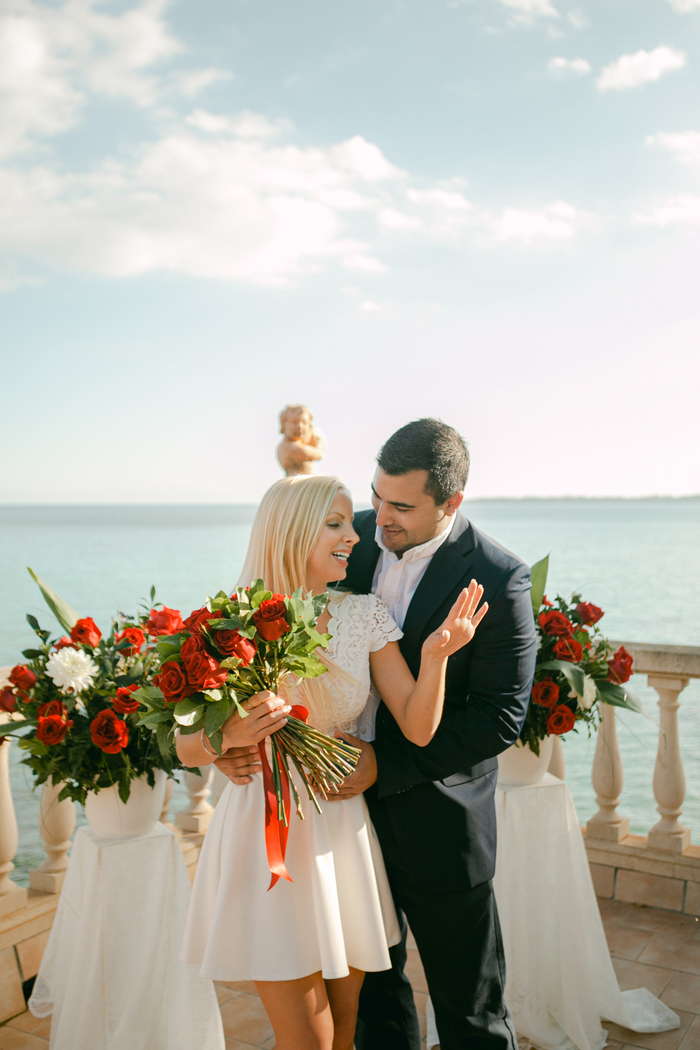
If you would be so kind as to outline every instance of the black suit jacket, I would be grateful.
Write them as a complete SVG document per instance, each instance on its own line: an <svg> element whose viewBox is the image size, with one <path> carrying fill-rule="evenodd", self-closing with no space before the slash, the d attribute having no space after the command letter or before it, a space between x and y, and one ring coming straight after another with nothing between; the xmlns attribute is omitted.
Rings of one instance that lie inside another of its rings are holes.
<svg viewBox="0 0 700 1050"><path fill-rule="evenodd" d="M388 863L421 884L446 892L473 887L492 878L495 864L496 832L494 801L498 755L517 740L526 715L535 665L536 637L530 595L530 571L524 563L458 514L450 535L434 555L408 608L400 648L414 676L418 675L422 642L444 619L460 591L473 578L482 585L490 608L471 642L448 659L443 717L434 738L425 748L406 740L385 704L381 704L377 714L375 748L378 770L378 782L365 794ZM352 551L345 586L357 593L369 593L380 552L375 540L376 519L373 511L358 513L354 523L361 540Z"/></svg>

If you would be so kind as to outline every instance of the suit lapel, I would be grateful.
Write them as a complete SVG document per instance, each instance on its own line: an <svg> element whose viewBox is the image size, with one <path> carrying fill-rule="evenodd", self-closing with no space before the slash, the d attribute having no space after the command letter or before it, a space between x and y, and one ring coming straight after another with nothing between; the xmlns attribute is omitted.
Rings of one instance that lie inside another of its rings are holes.
<svg viewBox="0 0 700 1050"><path fill-rule="evenodd" d="M471 568L475 546L473 531L468 521L460 513L449 537L434 555L409 605L403 628L402 648L406 654L415 653L419 647L426 625L436 610L456 588Z"/></svg>

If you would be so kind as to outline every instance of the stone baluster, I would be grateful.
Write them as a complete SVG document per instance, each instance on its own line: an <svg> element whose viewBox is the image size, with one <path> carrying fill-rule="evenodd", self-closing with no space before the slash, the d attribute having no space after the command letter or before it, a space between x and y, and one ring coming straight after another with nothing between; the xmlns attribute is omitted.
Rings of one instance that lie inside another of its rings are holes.
<svg viewBox="0 0 700 1050"><path fill-rule="evenodd" d="M680 706L679 695L689 682L689 677L649 674L648 685L657 691L659 698L660 733L653 782L654 794L658 804L657 809L661 818L650 831L648 837L649 847L681 853L689 847L691 834L688 828L679 823L685 796L685 780L678 736L678 710Z"/></svg>
<svg viewBox="0 0 700 1050"><path fill-rule="evenodd" d="M11 791L9 776L9 754L11 743L10 738L4 738L0 748L0 916L25 904L27 896L27 891L8 878L14 867L14 860L18 844L18 828ZM0 713L0 734L2 730L2 724L8 721L8 717Z"/></svg>
<svg viewBox="0 0 700 1050"><path fill-rule="evenodd" d="M176 815L176 825L185 831L200 833L204 833L211 819L213 808L207 800L211 789L210 787L214 772L214 765L204 767L205 773L201 776L186 771L184 775L184 783L189 796L189 803L183 810Z"/></svg>
<svg viewBox="0 0 700 1050"><path fill-rule="evenodd" d="M560 736L555 736L553 742L553 747L550 761L547 772L562 780L565 780L566 772L566 762L563 748Z"/></svg>
<svg viewBox="0 0 700 1050"><path fill-rule="evenodd" d="M29 872L30 889L48 893L59 893L62 887L68 865L68 853L76 823L75 804L71 799L58 800L58 796L64 785L60 783L55 785L49 780L44 784L42 792L39 817L39 829L45 855L45 860Z"/></svg>
<svg viewBox="0 0 700 1050"><path fill-rule="evenodd" d="M615 707L601 702L600 707L600 719L592 772L592 781L600 811L587 821L587 837L601 839L613 842L620 842L629 835L629 820L619 815L617 809L623 785L623 769L618 745Z"/></svg>

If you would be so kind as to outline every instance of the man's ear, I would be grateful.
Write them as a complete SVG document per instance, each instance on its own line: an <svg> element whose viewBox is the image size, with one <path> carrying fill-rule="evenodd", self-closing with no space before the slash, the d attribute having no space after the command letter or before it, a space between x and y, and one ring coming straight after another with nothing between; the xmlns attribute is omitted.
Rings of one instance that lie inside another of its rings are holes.
<svg viewBox="0 0 700 1050"><path fill-rule="evenodd" d="M445 504L445 514L448 516L452 516L457 512L463 501L464 497L464 491L458 491L448 498Z"/></svg>

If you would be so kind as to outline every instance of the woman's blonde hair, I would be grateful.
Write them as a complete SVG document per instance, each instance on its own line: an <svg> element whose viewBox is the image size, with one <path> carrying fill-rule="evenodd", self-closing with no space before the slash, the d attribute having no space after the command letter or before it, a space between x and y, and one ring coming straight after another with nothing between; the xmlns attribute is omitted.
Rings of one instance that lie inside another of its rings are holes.
<svg viewBox="0 0 700 1050"><path fill-rule="evenodd" d="M238 586L248 586L253 580L262 579L269 591L290 595L300 586L306 591L306 574L307 564L336 495L346 488L337 477L297 475L278 480L263 496L254 520L247 554ZM315 652L329 672L314 679L298 680L291 674L280 692L286 694L292 703L303 703L311 711L311 723L324 731L337 727L336 710L332 692L344 685L358 687L357 680L328 657L321 648Z"/></svg>
<svg viewBox="0 0 700 1050"><path fill-rule="evenodd" d="M345 488L337 477L297 475L278 480L263 496L254 520L247 555L238 586L248 586L254 579L263 579L270 591L289 595L300 586L304 587L308 560L319 537L327 515L337 494Z"/></svg>

